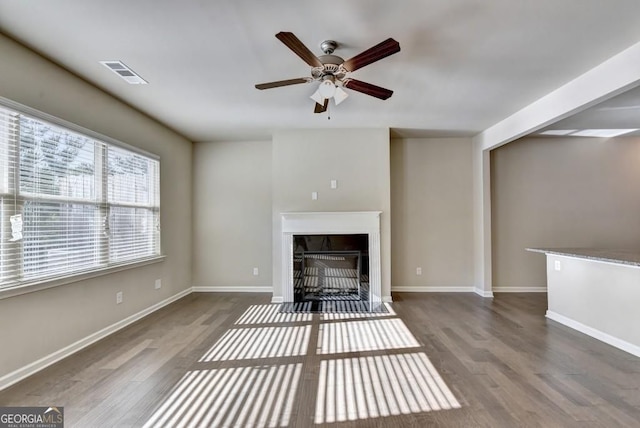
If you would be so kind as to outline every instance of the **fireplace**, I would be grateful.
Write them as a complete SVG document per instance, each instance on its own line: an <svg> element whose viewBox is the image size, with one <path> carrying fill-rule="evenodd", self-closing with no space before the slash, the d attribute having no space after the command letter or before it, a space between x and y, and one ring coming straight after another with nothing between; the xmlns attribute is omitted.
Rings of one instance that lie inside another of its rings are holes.
<svg viewBox="0 0 640 428"><path fill-rule="evenodd" d="M365 266L358 267L358 272L366 272L368 280L367 298L372 307L381 303L380 211L370 212L311 212L285 213L281 214L282 224L282 261L283 283L283 302L295 302L295 295L294 254L300 245L300 237L317 237L317 241L339 237L344 241L362 241L363 235L366 249L354 249L350 248L336 249L331 248L326 257L354 258L359 263L365 263ZM323 249L308 252L312 260L325 255Z"/></svg>
<svg viewBox="0 0 640 428"><path fill-rule="evenodd" d="M369 286L369 279L368 234L332 234L330 235L293 235L293 241L294 249L293 253L294 261L294 303L332 301L368 302Z"/></svg>

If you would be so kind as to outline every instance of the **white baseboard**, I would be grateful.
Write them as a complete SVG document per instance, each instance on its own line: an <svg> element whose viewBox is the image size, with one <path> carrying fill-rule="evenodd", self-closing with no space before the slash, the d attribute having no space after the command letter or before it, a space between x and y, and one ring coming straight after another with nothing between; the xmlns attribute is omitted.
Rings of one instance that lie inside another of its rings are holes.
<svg viewBox="0 0 640 428"><path fill-rule="evenodd" d="M482 297L489 298L493 298L493 290L491 291L485 291L481 289L477 288L474 288L473 291L474 292Z"/></svg>
<svg viewBox="0 0 640 428"><path fill-rule="evenodd" d="M392 292L415 292L426 293L430 292L439 293L447 292L456 293L476 293L483 297L493 297L493 293L547 293L547 287L495 287L490 291L486 292L482 290L471 287L457 286L453 287L439 286L417 286L413 287L409 286L396 286L392 288Z"/></svg>
<svg viewBox="0 0 640 428"><path fill-rule="evenodd" d="M392 303L393 301L391 294L386 296L382 296L381 301L384 303Z"/></svg>
<svg viewBox="0 0 640 428"><path fill-rule="evenodd" d="M495 293L547 293L547 287L493 287L492 291Z"/></svg>
<svg viewBox="0 0 640 428"><path fill-rule="evenodd" d="M453 292L457 293L464 292L474 292L474 287L463 287L457 286L453 287L439 286L396 286L392 288L391 292L418 292L422 293L429 292L439 293L446 292Z"/></svg>
<svg viewBox="0 0 640 428"><path fill-rule="evenodd" d="M171 303L192 293L192 288L187 288L179 293L149 307L143 310L73 343L38 360L5 375L0 378L0 391L5 389L14 384L77 352L98 341L137 321Z"/></svg>
<svg viewBox="0 0 640 428"><path fill-rule="evenodd" d="M218 293L227 292L250 293L273 293L273 287L269 286L193 286L193 292L199 292Z"/></svg>
<svg viewBox="0 0 640 428"><path fill-rule="evenodd" d="M554 312L547 310L546 315L547 318L574 329L578 331L601 341L631 354L637 357L640 357L640 346L635 345L588 326L579 322Z"/></svg>

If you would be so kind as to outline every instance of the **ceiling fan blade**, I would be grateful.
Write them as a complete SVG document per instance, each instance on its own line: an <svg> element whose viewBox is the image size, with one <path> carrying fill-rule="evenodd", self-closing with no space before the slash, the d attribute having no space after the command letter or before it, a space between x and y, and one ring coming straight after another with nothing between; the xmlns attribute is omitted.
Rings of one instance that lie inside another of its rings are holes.
<svg viewBox="0 0 640 428"><path fill-rule="evenodd" d="M391 55L400 51L400 46L398 42L392 38L388 38L388 39L359 54L352 58L345 61L342 65L347 71L351 72Z"/></svg>
<svg viewBox="0 0 640 428"><path fill-rule="evenodd" d="M350 89L384 100L388 99L393 93L393 91L388 89L384 88L365 82L350 78L343 81L343 86Z"/></svg>
<svg viewBox="0 0 640 428"><path fill-rule="evenodd" d="M291 32L279 32L276 36L279 40L292 50L295 53L304 61L309 65L313 67L322 67L323 65L319 59Z"/></svg>
<svg viewBox="0 0 640 428"><path fill-rule="evenodd" d="M329 100L330 99L325 99L323 105L318 103L315 103L314 113L322 113L326 111L328 106Z"/></svg>
<svg viewBox="0 0 640 428"><path fill-rule="evenodd" d="M295 79L291 79L279 81L257 84L255 85L256 89L262 90L267 89L278 87L298 84L307 83L313 79L307 78L297 78Z"/></svg>

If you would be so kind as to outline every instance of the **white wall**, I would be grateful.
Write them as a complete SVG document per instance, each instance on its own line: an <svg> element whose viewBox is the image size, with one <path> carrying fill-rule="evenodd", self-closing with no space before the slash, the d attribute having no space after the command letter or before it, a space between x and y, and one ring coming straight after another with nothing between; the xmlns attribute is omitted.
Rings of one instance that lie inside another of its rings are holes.
<svg viewBox="0 0 640 428"><path fill-rule="evenodd" d="M276 132L273 139L272 164L273 187L272 224L273 277L274 297L282 297L281 246L281 212L343 211L382 211L381 224L382 298L390 297L391 269L390 210L390 166L389 129L378 129L289 130ZM330 189L330 182L333 178L338 181L338 189ZM318 192L318 200L312 200L310 194L314 191Z"/></svg>
<svg viewBox="0 0 640 428"><path fill-rule="evenodd" d="M193 285L219 291L235 289L249 291L271 291L272 275L271 244L271 209L272 205L271 190L271 166L272 146L271 141L229 142L195 143L194 148L193 170L194 184L194 222ZM259 275L253 276L253 267L258 267Z"/></svg>
<svg viewBox="0 0 640 428"><path fill-rule="evenodd" d="M550 254L546 256L547 262L546 269L548 281L548 306L547 317L640 357L640 313L637 308L640 297L640 267ZM555 270L555 263L560 263L561 270ZM538 254L544 259L544 255Z"/></svg>
<svg viewBox="0 0 640 428"><path fill-rule="evenodd" d="M535 287L544 288L546 284L544 256L524 251L525 247L592 247L615 248L640 246L640 199L637 192L640 187L640 139L619 137L611 139L589 138L524 138L494 150L491 154L493 271L493 290Z"/></svg>
<svg viewBox="0 0 640 428"><path fill-rule="evenodd" d="M392 290L405 291L473 291L473 249L472 152L471 139L457 138L430 139L394 139L391 143L391 204L393 215L391 224L392 254ZM416 275L416 267L422 267L422 275Z"/></svg>
<svg viewBox="0 0 640 428"><path fill-rule="evenodd" d="M191 287L191 180L192 144L179 135L5 37L0 35L0 96L7 98L156 154L161 157L161 191L162 249L167 258L164 262L132 269L50 289L0 300L0 379L5 375L181 292ZM124 302L120 305L114 304L116 291L124 291ZM162 279L162 289L154 290L155 279Z"/></svg>

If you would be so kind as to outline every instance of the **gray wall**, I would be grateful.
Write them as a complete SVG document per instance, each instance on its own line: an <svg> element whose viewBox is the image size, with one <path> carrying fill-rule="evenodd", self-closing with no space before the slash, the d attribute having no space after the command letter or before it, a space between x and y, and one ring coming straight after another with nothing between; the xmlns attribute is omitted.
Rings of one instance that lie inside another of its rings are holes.
<svg viewBox="0 0 640 428"><path fill-rule="evenodd" d="M392 290L413 291L472 290L473 280L472 148L470 139L458 138L430 139L394 139L391 143L391 202L393 214L392 227ZM422 267L422 275L416 275L416 267Z"/></svg>
<svg viewBox="0 0 640 428"><path fill-rule="evenodd" d="M389 129L335 129L331 130L293 130L276 132L273 139L272 163L273 173L273 215L272 219L274 272L273 283L275 296L282 296L281 271L281 212L356 211L382 211L381 222L382 298L390 296L390 221L391 217L390 198L390 174ZM330 179L338 180L338 189L330 189ZM312 191L318 191L318 200L311 200Z"/></svg>
<svg viewBox="0 0 640 428"><path fill-rule="evenodd" d="M161 188L162 250L167 257L164 262L132 269L50 289L0 300L0 377L84 338L191 287L191 180L192 144L175 133L16 43L0 35L0 96L7 98L159 155L161 159ZM116 291L124 291L124 302L120 305L115 304ZM162 289L154 290L154 279L162 279Z"/></svg>
<svg viewBox="0 0 640 428"><path fill-rule="evenodd" d="M525 247L598 247L613 248L640 247L640 198L637 193L640 186L640 139L619 137L611 138L524 138L491 151L493 270L493 289L509 288L546 287L545 257L541 254L525 252Z"/></svg>
<svg viewBox="0 0 640 428"><path fill-rule="evenodd" d="M271 291L272 275L271 238L271 166L272 146L271 141L252 142L227 142L195 143L194 148L193 176L194 180L194 224L193 285L197 287L211 287L219 289L226 287L239 287L256 291ZM253 267L259 268L259 276L253 276Z"/></svg>
<svg viewBox="0 0 640 428"><path fill-rule="evenodd" d="M433 291L441 290L470 291L473 284L471 139L391 139L390 154L387 130L281 131L274 141L198 143L194 145L194 229L193 286L227 289L259 290L270 287L280 265L280 213L287 211L332 211L383 210L383 220L389 220L391 248L386 267L391 273L392 290ZM330 179L338 179L338 190L330 189ZM311 191L318 191L318 201L311 201ZM260 276L252 276L252 267L259 267ZM414 269L422 266L423 276L417 276ZM390 192L389 206L385 200Z"/></svg>

